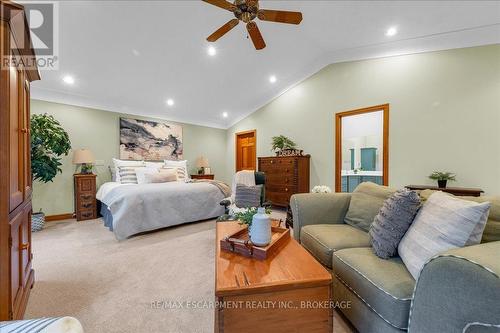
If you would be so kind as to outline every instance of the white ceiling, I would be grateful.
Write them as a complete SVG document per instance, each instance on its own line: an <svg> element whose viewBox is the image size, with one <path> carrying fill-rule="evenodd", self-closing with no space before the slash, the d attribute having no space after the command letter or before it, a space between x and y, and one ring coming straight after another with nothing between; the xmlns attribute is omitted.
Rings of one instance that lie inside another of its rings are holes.
<svg viewBox="0 0 500 333"><path fill-rule="evenodd" d="M304 20L298 26L257 21L267 45L263 51L255 51L242 23L214 44L218 52L215 57L208 56L206 37L232 17L231 13L200 1L61 1L60 6L60 58L59 71L41 71L42 81L33 83L32 98L210 126L226 128L259 108L295 84L327 65L334 62L471 46L500 43L500 1L261 1L261 8L302 11ZM68 74L76 78L73 86L64 85L61 78ZM393 37L384 36L389 26L397 26L399 33ZM169 108L165 102L168 97L174 99L175 105ZM279 79L272 85L268 79L272 73ZM228 112L229 117L224 119L221 112Z"/></svg>

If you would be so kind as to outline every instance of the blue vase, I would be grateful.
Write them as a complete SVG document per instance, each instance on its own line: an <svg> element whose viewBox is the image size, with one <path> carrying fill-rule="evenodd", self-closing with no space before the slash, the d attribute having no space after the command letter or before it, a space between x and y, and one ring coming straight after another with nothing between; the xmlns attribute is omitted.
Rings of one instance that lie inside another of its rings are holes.
<svg viewBox="0 0 500 333"><path fill-rule="evenodd" d="M259 206L257 213L253 216L250 235L250 239L253 244L257 246L266 246L270 243L271 239L271 221L269 217L265 212L265 208Z"/></svg>

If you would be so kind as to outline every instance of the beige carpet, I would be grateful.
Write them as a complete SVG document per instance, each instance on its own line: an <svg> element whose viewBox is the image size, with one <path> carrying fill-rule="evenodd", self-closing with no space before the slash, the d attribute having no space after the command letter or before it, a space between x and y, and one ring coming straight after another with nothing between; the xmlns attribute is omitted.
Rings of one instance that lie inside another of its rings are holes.
<svg viewBox="0 0 500 333"><path fill-rule="evenodd" d="M36 281L29 300L26 318L49 316L74 316L80 320L86 332L195 332L199 333L213 332L214 309L153 309L150 304L155 301L190 301L197 300L214 301L214 252L215 222L211 221L185 225L138 236L121 242L116 241L113 234L104 227L99 219L85 222L68 221L48 223L45 229L33 234L34 269ZM334 333L350 332L349 328L337 314L334 318Z"/></svg>

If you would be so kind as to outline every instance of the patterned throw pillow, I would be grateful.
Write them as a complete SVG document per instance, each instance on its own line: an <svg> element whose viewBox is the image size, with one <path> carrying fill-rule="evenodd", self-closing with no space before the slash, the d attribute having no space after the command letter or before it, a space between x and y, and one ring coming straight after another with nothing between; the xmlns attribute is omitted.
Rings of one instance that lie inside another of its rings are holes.
<svg viewBox="0 0 500 333"><path fill-rule="evenodd" d="M236 184L235 200L235 204L238 208L242 208L259 207L260 205L260 200L262 189L262 185L252 186L248 186L241 184Z"/></svg>
<svg viewBox="0 0 500 333"><path fill-rule="evenodd" d="M407 189L402 189L390 196L385 202L371 225L369 230L370 240L373 250L377 256L384 259L388 259L396 254L398 245L413 221L416 214L420 206L420 199L418 195L415 191L411 191Z"/></svg>
<svg viewBox="0 0 500 333"><path fill-rule="evenodd" d="M177 180L177 172L174 170L157 169L159 170L156 172L145 173L145 183L159 183L172 182Z"/></svg>
<svg viewBox="0 0 500 333"><path fill-rule="evenodd" d="M163 168L159 170L171 171L173 170L175 171L177 176L177 180L183 181L183 179L184 181L187 177L188 179L186 171L184 168L176 167L163 167Z"/></svg>
<svg viewBox="0 0 500 333"><path fill-rule="evenodd" d="M452 197L441 192L436 192L430 196L418 213L413 223L401 241L398 247L398 251L399 255L409 271L416 280L426 262L434 256L451 249L458 248L479 243L479 238L475 237L477 224L481 224L481 228L484 229L490 207L490 202L478 203ZM475 242L470 241L475 238Z"/></svg>
<svg viewBox="0 0 500 333"><path fill-rule="evenodd" d="M139 169L144 169L144 167L124 166L122 167L118 167L119 171L120 181L121 184L138 184L136 170Z"/></svg>

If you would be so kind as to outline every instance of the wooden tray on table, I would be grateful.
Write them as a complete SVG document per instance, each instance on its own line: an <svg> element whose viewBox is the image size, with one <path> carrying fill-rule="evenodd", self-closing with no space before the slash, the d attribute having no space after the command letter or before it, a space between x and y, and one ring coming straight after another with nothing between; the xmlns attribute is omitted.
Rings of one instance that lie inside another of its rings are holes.
<svg viewBox="0 0 500 333"><path fill-rule="evenodd" d="M281 228L281 220L276 220L272 219L271 236L271 241L266 247L260 247L252 244L250 241L247 227L224 237L220 241L220 246L221 250L228 251L247 257L263 260L269 257L278 251L281 247L287 243L290 238L290 230L286 228Z"/></svg>

